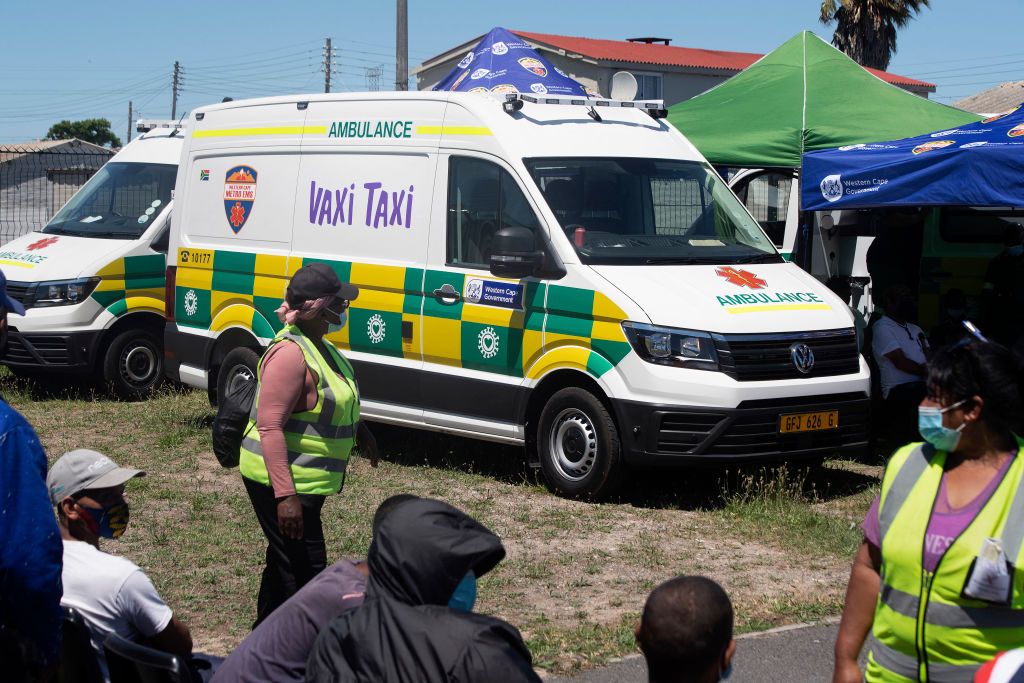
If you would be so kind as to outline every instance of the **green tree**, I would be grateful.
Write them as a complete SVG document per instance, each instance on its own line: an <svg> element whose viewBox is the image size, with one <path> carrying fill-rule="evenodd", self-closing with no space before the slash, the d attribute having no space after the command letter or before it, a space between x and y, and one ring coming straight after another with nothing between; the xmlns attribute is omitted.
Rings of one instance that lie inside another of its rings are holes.
<svg viewBox="0 0 1024 683"><path fill-rule="evenodd" d="M930 0L822 0L820 8L820 21L827 26L835 21L837 25L832 40L833 45L863 66L884 70L888 68L892 56L896 53L897 30L905 27L923 8L930 7Z"/></svg>
<svg viewBox="0 0 1024 683"><path fill-rule="evenodd" d="M48 140L58 140L75 138L98 145L109 145L113 147L121 147L121 140L113 133L109 120L102 118L75 121L63 120L51 126L44 138Z"/></svg>

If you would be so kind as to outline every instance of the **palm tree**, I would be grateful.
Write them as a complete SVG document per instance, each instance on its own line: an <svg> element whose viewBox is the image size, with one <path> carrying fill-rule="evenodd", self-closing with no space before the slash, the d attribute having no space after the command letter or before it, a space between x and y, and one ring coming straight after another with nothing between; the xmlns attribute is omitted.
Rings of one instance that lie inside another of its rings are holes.
<svg viewBox="0 0 1024 683"><path fill-rule="evenodd" d="M837 25L832 41L833 45L863 66L884 70L888 68L892 56L896 51L897 30L906 26L922 8L929 7L930 0L822 0L820 10L820 21L827 25L835 21Z"/></svg>

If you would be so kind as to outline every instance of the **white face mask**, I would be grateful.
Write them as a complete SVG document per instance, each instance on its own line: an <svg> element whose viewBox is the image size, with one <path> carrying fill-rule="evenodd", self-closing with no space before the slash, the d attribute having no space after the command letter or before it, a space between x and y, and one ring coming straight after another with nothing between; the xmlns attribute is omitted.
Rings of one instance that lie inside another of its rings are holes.
<svg viewBox="0 0 1024 683"><path fill-rule="evenodd" d="M328 323L327 333L332 334L340 332L345 325L347 321L347 308L339 315L339 323Z"/></svg>

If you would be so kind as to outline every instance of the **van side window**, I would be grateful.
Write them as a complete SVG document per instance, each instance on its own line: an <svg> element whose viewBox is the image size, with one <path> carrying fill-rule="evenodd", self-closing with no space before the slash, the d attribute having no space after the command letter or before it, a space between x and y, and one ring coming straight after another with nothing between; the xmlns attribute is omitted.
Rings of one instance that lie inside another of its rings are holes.
<svg viewBox="0 0 1024 683"><path fill-rule="evenodd" d="M488 268L491 254L491 245L495 232L504 227L524 227L539 233L540 225L532 208L516 182L508 172L493 163L474 158L452 157L449 164L448 220L447 233L447 263L453 265Z"/></svg>
<svg viewBox="0 0 1024 683"><path fill-rule="evenodd" d="M734 188L737 195L764 230L775 246L781 247L783 243L793 178L789 173L770 171L755 176L744 181Z"/></svg>

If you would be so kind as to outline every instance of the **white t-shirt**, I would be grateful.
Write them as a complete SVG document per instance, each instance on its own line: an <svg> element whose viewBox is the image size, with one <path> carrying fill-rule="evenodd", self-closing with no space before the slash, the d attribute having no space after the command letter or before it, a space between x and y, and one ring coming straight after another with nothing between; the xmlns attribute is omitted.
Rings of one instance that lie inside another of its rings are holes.
<svg viewBox="0 0 1024 683"><path fill-rule="evenodd" d="M103 642L110 633L115 632L127 639L137 642L161 633L171 621L172 611L161 599L152 583L140 568L127 559L108 554L85 542L64 540L62 580L63 584L62 606L74 607L83 615L91 633L93 646L97 653L105 680L109 678L102 646Z"/></svg>
<svg viewBox="0 0 1024 683"><path fill-rule="evenodd" d="M927 341L921 328L912 323L900 324L888 317L884 316L875 323L873 330L872 350L880 372L880 380L883 398L887 398L890 390L894 387L906 383L922 381L922 377L900 370L884 355L900 348L906 357L913 361L924 364L926 360Z"/></svg>

